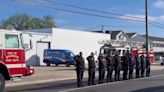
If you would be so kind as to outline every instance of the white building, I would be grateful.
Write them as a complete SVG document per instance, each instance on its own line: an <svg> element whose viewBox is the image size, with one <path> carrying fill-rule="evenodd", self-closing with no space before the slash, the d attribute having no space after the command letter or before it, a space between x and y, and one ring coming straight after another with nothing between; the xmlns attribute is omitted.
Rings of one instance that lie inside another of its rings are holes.
<svg viewBox="0 0 164 92"><path fill-rule="evenodd" d="M52 35L52 29L44 29L40 30L29 30L23 31L23 37L24 45L27 49L30 48L32 49L27 50L26 53L26 61L27 65L44 65L43 61L42 63L43 59L43 53L44 49L46 49L50 48L51 41Z"/></svg>
<svg viewBox="0 0 164 92"><path fill-rule="evenodd" d="M26 52L27 57L26 55L27 64L32 65L44 65L43 60L43 53L44 49L49 49L47 48L56 49L66 49L70 50L75 53L73 54L78 54L81 50L83 53L84 58L86 58L92 52L93 52L97 55L98 55L100 47L103 45L103 41L109 40L111 39L111 35L109 34L99 33L83 31L76 30L72 30L56 28L52 28L50 29L29 30L23 31L23 35L25 46L26 48L32 47L32 49L27 51Z"/></svg>

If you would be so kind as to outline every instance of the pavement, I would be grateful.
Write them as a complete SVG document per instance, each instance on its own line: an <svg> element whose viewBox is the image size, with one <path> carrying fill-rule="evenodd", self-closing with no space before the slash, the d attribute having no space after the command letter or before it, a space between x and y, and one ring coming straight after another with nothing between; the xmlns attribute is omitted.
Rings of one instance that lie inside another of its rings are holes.
<svg viewBox="0 0 164 92"><path fill-rule="evenodd" d="M61 81L68 80L76 79L76 75L75 68L74 66L69 67L61 66L55 67L57 66L46 67L48 66L40 66L42 67L37 66L39 67L34 67L35 71L35 74L31 76L22 77L22 80L20 81L15 82L13 81L7 81L6 83L6 87L10 87L23 85L38 84L49 82ZM151 67L151 71L153 71L164 70L164 66L162 66L158 64L152 64ZM87 78L88 77L88 73L87 70L84 74L84 78ZM96 76L98 76L98 73L96 73Z"/></svg>
<svg viewBox="0 0 164 92"><path fill-rule="evenodd" d="M86 87L78 88L77 89L76 80L77 79L64 80L58 81L54 81L42 83L37 84L23 85L8 87L6 87L5 92L93 92L113 92L164 92L163 88L164 82L164 71L162 70L155 70L151 72L151 76L149 77L145 77L136 79L136 78L130 80L110 82L111 83L98 84L97 77L95 83L98 85L88 86L87 85L87 78L84 78L83 83L83 85ZM158 91L161 90L163 91ZM122 78L122 75L121 76Z"/></svg>

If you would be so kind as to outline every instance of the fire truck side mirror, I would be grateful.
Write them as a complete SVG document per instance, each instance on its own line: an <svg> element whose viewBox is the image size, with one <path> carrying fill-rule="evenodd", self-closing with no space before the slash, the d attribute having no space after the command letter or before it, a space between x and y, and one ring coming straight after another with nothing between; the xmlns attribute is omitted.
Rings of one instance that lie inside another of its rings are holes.
<svg viewBox="0 0 164 92"><path fill-rule="evenodd" d="M28 51L32 49L33 47L32 41L31 38L29 44L24 44L23 46L26 51Z"/></svg>

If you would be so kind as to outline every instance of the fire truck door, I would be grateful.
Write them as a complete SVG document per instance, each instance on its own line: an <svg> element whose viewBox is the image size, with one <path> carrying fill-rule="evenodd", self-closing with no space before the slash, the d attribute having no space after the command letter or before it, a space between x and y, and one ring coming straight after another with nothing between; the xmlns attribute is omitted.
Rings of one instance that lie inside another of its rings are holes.
<svg viewBox="0 0 164 92"><path fill-rule="evenodd" d="M22 76L24 73L25 69L25 65L24 64L26 63L23 64L24 61L21 59L25 57L24 56L22 52L24 51L21 46L21 41L20 43L19 35L17 34L5 34L4 37L5 35L4 40L5 38L4 42L3 57L3 59L9 70L11 75L16 76Z"/></svg>

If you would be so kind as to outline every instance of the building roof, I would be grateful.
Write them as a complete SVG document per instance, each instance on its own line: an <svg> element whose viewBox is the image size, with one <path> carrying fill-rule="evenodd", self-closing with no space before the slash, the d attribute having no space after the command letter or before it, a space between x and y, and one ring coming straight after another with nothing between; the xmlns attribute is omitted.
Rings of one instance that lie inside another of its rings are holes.
<svg viewBox="0 0 164 92"><path fill-rule="evenodd" d="M134 38L132 37L138 33L126 33L129 38Z"/></svg>
<svg viewBox="0 0 164 92"><path fill-rule="evenodd" d="M28 32L33 33L43 33L44 35L44 33L48 34L52 34L52 28L48 28L44 29L39 29L27 30L20 30L24 33L30 33Z"/></svg>
<svg viewBox="0 0 164 92"><path fill-rule="evenodd" d="M163 41L164 43L164 38L160 37L150 36L148 38L153 41ZM144 37L145 37L145 35L141 35Z"/></svg>
<svg viewBox="0 0 164 92"><path fill-rule="evenodd" d="M107 34L111 34L111 39L116 39L116 36L121 32L127 36L128 37L126 33L125 33L121 30L112 31L110 30L105 30L106 35ZM95 31L93 32L103 33L103 31Z"/></svg>

